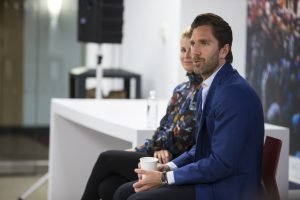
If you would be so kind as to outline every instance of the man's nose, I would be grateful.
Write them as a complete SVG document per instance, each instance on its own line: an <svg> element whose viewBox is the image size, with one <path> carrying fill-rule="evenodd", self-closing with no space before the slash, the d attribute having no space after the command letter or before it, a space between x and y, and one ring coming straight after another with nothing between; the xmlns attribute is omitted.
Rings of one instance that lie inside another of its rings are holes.
<svg viewBox="0 0 300 200"><path fill-rule="evenodd" d="M200 48L195 45L196 46L191 47L191 53L194 54L200 54Z"/></svg>

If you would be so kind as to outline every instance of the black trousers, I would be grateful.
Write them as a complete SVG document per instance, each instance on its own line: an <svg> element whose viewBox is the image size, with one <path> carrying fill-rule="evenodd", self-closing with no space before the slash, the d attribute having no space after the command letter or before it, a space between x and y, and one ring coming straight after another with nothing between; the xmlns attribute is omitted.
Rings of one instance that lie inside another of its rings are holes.
<svg viewBox="0 0 300 200"><path fill-rule="evenodd" d="M133 188L133 183L135 183L135 181L131 182L129 182L122 185L118 188L114 195L114 200L195 200L196 198L195 189L195 185L171 186L162 187L154 189L149 189L151 190L135 193L135 192Z"/></svg>
<svg viewBox="0 0 300 200"><path fill-rule="evenodd" d="M143 153L125 151L119 150L110 150L112 151L107 151L100 154L94 166L86 186L85 190L81 199L84 200L100 200L98 199L107 200L113 200L113 195L118 187L123 184L130 181L137 180L137 175L133 170L138 167L139 159L140 158L148 155Z"/></svg>

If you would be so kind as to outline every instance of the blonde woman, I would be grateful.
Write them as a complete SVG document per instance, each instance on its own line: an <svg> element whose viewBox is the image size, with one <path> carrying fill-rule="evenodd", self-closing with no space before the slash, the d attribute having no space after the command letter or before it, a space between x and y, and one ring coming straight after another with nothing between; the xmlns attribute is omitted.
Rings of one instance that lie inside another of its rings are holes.
<svg viewBox="0 0 300 200"><path fill-rule="evenodd" d="M188 81L180 84L174 89L173 94L169 102L165 115L161 120L159 126L151 139L146 140L144 144L130 151L122 151L112 150L101 153L94 167L87 184L81 200L96 200L100 199L107 200L113 199L113 194L118 187L124 183L131 181L136 180L137 176L134 171L139 161L139 157L150 156L158 157L160 163L166 163L192 147L195 142L194 134L195 130L196 94L202 80L200 76L196 76L193 72L193 67L190 49L190 43L191 31L188 29L182 33L180 41L180 60L183 67L187 73Z"/></svg>

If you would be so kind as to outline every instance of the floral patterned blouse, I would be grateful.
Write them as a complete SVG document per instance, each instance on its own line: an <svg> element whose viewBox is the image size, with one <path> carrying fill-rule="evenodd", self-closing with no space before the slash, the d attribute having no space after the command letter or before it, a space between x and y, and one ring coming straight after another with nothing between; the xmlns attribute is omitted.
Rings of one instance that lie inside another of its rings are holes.
<svg viewBox="0 0 300 200"><path fill-rule="evenodd" d="M147 139L143 145L134 149L138 152L143 152L153 156L154 151L165 150L169 150L175 158L192 147L195 142L195 138L194 134L196 125L195 114L196 111L197 93L202 80L200 77L192 73L187 73L189 81L183 83L179 85L174 89L173 94L168 104L165 116L160 120L160 125L155 132L152 139Z"/></svg>

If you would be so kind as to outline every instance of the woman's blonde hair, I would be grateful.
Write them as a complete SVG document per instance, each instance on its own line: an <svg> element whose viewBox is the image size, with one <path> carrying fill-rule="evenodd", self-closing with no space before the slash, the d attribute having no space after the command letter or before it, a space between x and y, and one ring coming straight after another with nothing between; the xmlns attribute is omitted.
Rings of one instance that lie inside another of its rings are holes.
<svg viewBox="0 0 300 200"><path fill-rule="evenodd" d="M189 27L188 27L185 29L184 30L181 35L181 38L186 38L190 39L192 35L192 29Z"/></svg>

